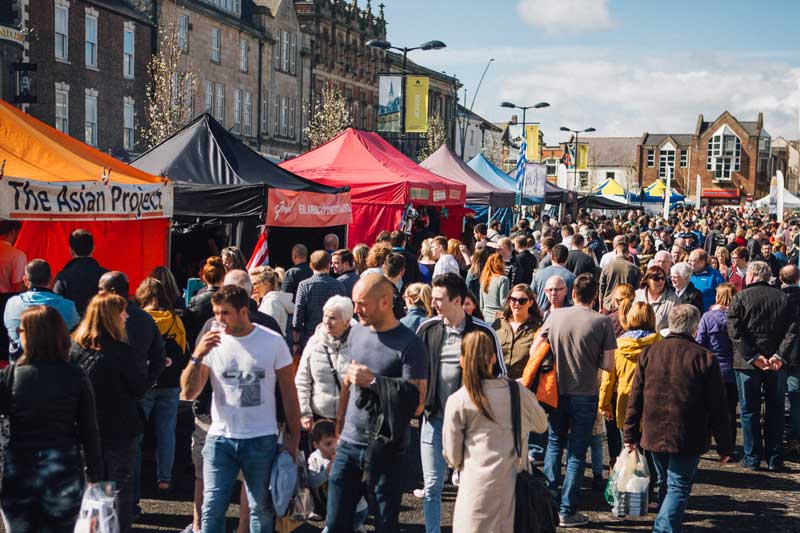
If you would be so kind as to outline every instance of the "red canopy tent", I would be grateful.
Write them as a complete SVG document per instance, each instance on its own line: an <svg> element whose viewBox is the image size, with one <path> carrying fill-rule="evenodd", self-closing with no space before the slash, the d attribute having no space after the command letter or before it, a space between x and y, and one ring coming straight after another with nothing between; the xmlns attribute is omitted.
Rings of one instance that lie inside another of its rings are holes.
<svg viewBox="0 0 800 533"><path fill-rule="evenodd" d="M95 244L94 256L104 267L125 272L128 276L133 290L154 266L167 264L168 231L173 207L172 183L165 179L136 169L41 122L0 100L0 218L22 221L22 228L15 245L25 252L28 259L41 258L48 261L55 275L71 258L67 239L74 229L83 228L93 233Z"/></svg>
<svg viewBox="0 0 800 533"><path fill-rule="evenodd" d="M396 149L376 133L349 128L327 143L294 159L281 163L282 167L301 176L319 183L336 187L349 186L351 190L353 222L349 227L348 241L353 244L362 243L371 244L380 231L398 229L407 205L447 207L463 206L466 198L466 188L463 184L451 181L424 169ZM442 231L451 236L460 237L460 224L451 217L442 227Z"/></svg>

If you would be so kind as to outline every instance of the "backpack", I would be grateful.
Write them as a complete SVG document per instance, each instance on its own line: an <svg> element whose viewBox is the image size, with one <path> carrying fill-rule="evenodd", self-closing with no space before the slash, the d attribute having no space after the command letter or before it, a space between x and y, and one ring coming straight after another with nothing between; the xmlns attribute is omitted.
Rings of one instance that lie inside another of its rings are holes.
<svg viewBox="0 0 800 533"><path fill-rule="evenodd" d="M552 495L540 478L535 477L529 472L523 469L517 473L515 488L514 533L555 533L558 522L556 516L556 504ZM508 379L509 389L511 400L511 416L515 450L518 462L524 459L520 445L521 437L521 412L519 386L516 381ZM528 460L526 453L524 460Z"/></svg>
<svg viewBox="0 0 800 533"><path fill-rule="evenodd" d="M175 326L177 319L173 313L173 320L168 330L162 334L165 356L165 367L157 381L157 386L166 387L177 387L180 379L180 374L188 362L187 352L182 349L176 339L176 333L172 333L173 327Z"/></svg>

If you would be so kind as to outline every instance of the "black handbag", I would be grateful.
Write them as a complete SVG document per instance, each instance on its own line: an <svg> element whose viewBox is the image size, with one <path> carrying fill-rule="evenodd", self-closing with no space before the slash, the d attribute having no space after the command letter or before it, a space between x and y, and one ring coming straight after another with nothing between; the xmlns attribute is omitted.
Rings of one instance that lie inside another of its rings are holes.
<svg viewBox="0 0 800 533"><path fill-rule="evenodd" d="M557 521L553 496L541 480L533 475L525 469L521 469L517 475L515 485L515 500L514 533L556 533ZM519 386L516 381L509 379L508 381L511 400L511 413L515 452L519 463L523 460L521 445L521 411Z"/></svg>

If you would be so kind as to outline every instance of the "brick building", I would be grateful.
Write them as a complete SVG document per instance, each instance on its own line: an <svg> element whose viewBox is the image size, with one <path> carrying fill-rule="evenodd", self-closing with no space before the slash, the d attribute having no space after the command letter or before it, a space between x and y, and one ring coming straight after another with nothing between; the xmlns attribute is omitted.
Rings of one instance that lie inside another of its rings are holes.
<svg viewBox="0 0 800 533"><path fill-rule="evenodd" d="M148 80L146 65L151 55L155 28L150 20L124 0L28 0L23 4L32 31L29 37L29 59L37 68L37 102L29 105L27 111L33 116L91 145L125 159L141 150L137 129L144 117L144 97Z"/></svg>
<svg viewBox="0 0 800 533"><path fill-rule="evenodd" d="M371 131L376 129L378 97L378 73L385 71L386 60L384 51L366 46L368 39L386 39L386 24L382 7L378 15L373 14L370 0L363 9L358 8L357 0L295 0L294 3L300 26L311 35L310 47L311 59L311 101L318 104L322 88L328 84L337 84L350 104L355 128Z"/></svg>
<svg viewBox="0 0 800 533"><path fill-rule="evenodd" d="M763 127L763 114L759 113L756 121L748 122L740 121L726 111L710 123L699 114L694 133L672 134L658 134L644 133L637 148L637 172L640 187L647 186L657 179L665 179L668 166L673 169L673 185L690 198L694 198L696 175L701 176L702 198L712 203L739 203L748 197L759 198L768 193L771 175L770 153L771 137Z"/></svg>
<svg viewBox="0 0 800 533"><path fill-rule="evenodd" d="M23 9L23 3L18 0L7 0L0 3L0 98L10 101L14 101L17 94L21 89L17 82L17 73L14 67L15 63L21 62L27 59L27 49L29 45L25 34L21 29L27 27L27 11Z"/></svg>

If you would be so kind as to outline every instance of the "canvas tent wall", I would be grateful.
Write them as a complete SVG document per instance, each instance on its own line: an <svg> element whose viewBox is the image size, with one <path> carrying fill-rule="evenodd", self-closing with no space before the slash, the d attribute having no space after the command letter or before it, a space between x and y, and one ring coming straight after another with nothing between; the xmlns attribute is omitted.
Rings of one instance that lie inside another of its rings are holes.
<svg viewBox="0 0 800 533"><path fill-rule="evenodd" d="M784 209L800 209L800 198L799 198L786 189L784 189ZM770 197L771 196L767 195L753 202L754 207L764 208L768 208L770 205Z"/></svg>
<svg viewBox="0 0 800 533"><path fill-rule="evenodd" d="M391 231L400 228L407 206L438 208L463 207L466 195L465 185L441 177L421 167L392 146L376 133L349 128L328 142L294 159L281 163L282 167L317 183L335 187L350 186L353 209L353 222L349 227L348 241L351 246L360 243L372 244L380 231L385 230ZM447 214L440 229L444 234L455 237L461 237L461 220L457 214Z"/></svg>
<svg viewBox="0 0 800 533"><path fill-rule="evenodd" d="M15 246L26 252L28 259L41 258L48 261L55 276L71 258L67 239L74 229L83 228L92 232L95 243L94 257L105 267L126 272L133 289L155 266L167 264L168 233L173 206L173 189L170 181L132 167L29 116L0 99L0 218L24 222Z"/></svg>
<svg viewBox="0 0 800 533"><path fill-rule="evenodd" d="M270 264L290 265L290 250L293 243L304 242L315 248L321 248L325 233L337 233L344 244L346 226L351 220L349 193L347 187L330 187L304 179L267 160L229 132L210 115L202 114L182 129L135 160L132 165L155 174L163 174L176 181L175 218L187 234L206 226L217 227L221 224L227 227L232 241L248 255L259 237L259 225L269 225ZM175 242L186 242L185 234L177 234ZM194 249L199 239L189 238ZM205 231L213 238L219 233ZM204 248L198 255L209 255Z"/></svg>

